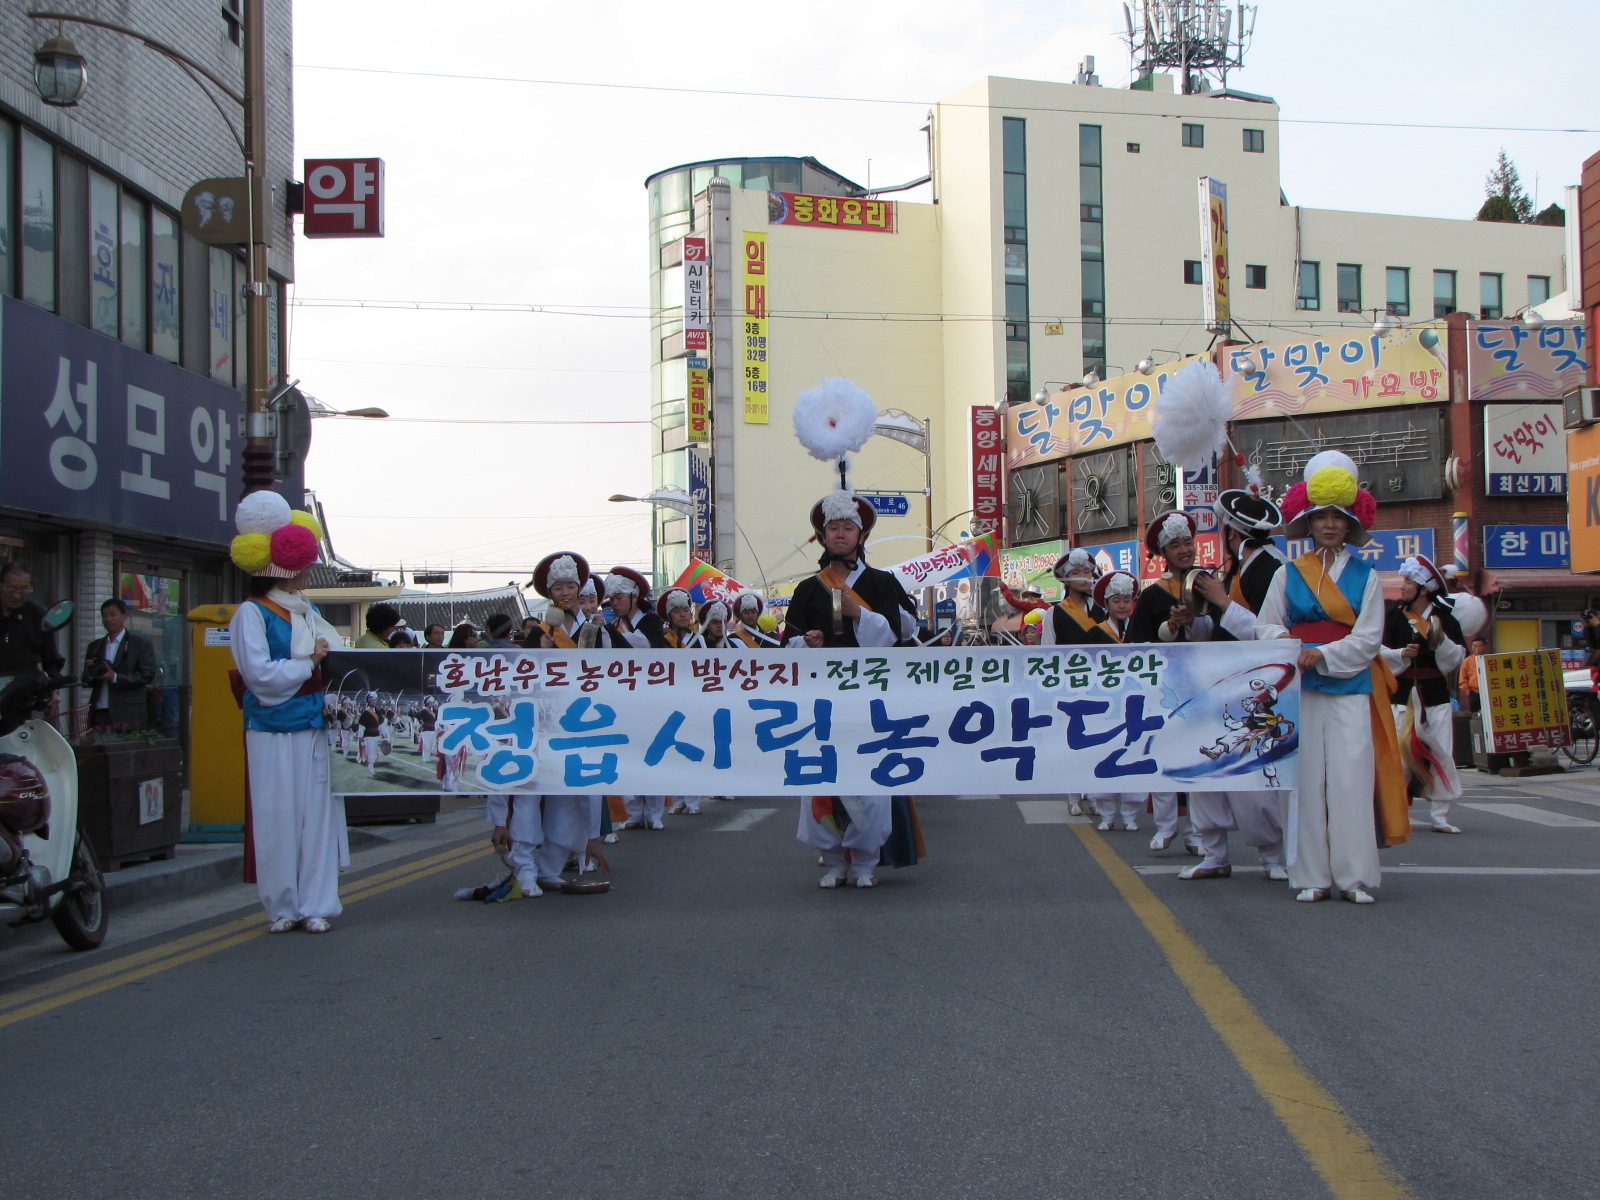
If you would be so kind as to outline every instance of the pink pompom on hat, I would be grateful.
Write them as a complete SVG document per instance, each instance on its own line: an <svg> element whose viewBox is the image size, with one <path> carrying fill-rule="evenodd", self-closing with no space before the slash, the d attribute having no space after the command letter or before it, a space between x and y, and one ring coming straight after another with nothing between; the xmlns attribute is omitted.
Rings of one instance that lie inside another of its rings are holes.
<svg viewBox="0 0 1600 1200"><path fill-rule="evenodd" d="M258 491L244 497L236 508L235 521L238 532L230 544L230 558L240 569L253 576L288 579L297 576L320 560L321 525L311 512L292 510L286 500L275 492Z"/></svg>
<svg viewBox="0 0 1600 1200"><path fill-rule="evenodd" d="M1309 536L1309 517L1321 511L1337 511L1351 521L1351 528L1346 540L1347 546L1360 547L1371 540L1370 528L1376 519L1376 501L1370 493L1359 486L1358 468L1351 458L1340 451L1324 451L1312 457L1305 466L1302 481L1291 486L1280 505L1286 536L1292 538Z"/></svg>

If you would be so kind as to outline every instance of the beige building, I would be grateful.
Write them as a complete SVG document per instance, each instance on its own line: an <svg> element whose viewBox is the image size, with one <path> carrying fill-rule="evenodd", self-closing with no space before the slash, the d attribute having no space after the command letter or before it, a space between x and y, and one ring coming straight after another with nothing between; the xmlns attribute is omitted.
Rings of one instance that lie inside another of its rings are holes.
<svg viewBox="0 0 1600 1200"><path fill-rule="evenodd" d="M686 444L690 373L684 343L684 236L708 238L710 257L710 430L699 468L710 462L709 513L717 531L700 554L749 585L776 584L811 568L804 510L835 478L828 466L810 459L793 437L794 397L829 375L852 378L880 405L930 422L931 522L942 539L971 529L970 409L1076 385L1091 371L1102 378L1205 350L1212 340L1203 320L1199 178L1207 176L1227 184L1233 335L1237 341L1346 333L1384 315L1399 325L1459 310L1488 318L1508 317L1565 289L1562 229L1303 208L1288 203L1279 182L1279 110L1270 99L1233 90L1176 95L1171 76L1152 74L1126 89L990 77L934 106L926 128L930 176L913 190L869 192L811 159L732 159L674 167L650 177L654 417L659 436L653 484L690 489ZM882 566L911 557L926 545L922 454L886 438L874 438L858 458L851 483L862 492L911 492L908 515L880 520L872 557ZM816 220L808 227L776 222L791 210L770 193L892 200L895 232ZM694 522L664 508L656 519L657 582L671 582L689 558ZM765 342L746 347L746 234L765 235ZM746 368L765 375L767 423L752 422L745 410Z"/></svg>

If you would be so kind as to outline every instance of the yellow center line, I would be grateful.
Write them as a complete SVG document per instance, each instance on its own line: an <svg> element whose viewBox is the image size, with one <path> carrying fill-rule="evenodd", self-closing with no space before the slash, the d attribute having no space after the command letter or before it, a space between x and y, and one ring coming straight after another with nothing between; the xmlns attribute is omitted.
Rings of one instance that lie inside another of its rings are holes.
<svg viewBox="0 0 1600 1200"><path fill-rule="evenodd" d="M1240 990L1212 960L1138 874L1089 826L1072 826L1073 831L1151 935L1198 1007L1301 1149L1336 1200L1412 1200L1413 1195L1400 1176L1334 1098L1310 1074L1287 1044L1271 1030Z"/></svg>
<svg viewBox="0 0 1600 1200"><path fill-rule="evenodd" d="M228 948L265 934L268 926L264 914L252 914L150 948L74 971L56 978L0 996L0 1028ZM341 900L347 905L466 863L493 852L478 842L411 863L361 878Z"/></svg>

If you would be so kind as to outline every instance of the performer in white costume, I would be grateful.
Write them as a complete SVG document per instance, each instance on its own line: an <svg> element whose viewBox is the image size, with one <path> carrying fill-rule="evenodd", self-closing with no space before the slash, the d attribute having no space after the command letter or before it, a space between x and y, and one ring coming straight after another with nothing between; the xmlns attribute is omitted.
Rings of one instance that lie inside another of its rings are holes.
<svg viewBox="0 0 1600 1200"><path fill-rule="evenodd" d="M669 647L663 623L650 605L650 584L640 573L630 568L618 566L612 569L605 582L606 596L614 616L605 631L610 647L618 649L664 649ZM625 797L627 819L622 828L662 830L665 800L663 795Z"/></svg>
<svg viewBox="0 0 1600 1200"><path fill-rule="evenodd" d="M1094 629L1090 644L1123 644L1128 624L1138 596L1138 582L1131 574L1114 570L1096 581L1092 595L1094 605L1108 614ZM1148 792L1129 792L1125 793L1088 793L1085 798L1100 817L1098 828L1102 833L1116 828L1119 807L1123 830L1130 832L1138 832L1138 815L1143 809Z"/></svg>
<svg viewBox="0 0 1600 1200"><path fill-rule="evenodd" d="M1217 624L1222 633L1213 633L1213 639L1256 640L1256 615L1283 560L1270 541L1273 533L1283 520L1276 505L1257 493L1241 489L1223 491L1213 506L1226 543L1230 566L1225 579L1197 578L1193 590L1218 611ZM1190 818L1204 853L1201 862L1180 872L1179 879L1194 880L1229 877L1232 871L1228 846L1228 832L1238 831L1246 843L1257 850L1267 880L1287 881L1283 842L1285 791L1278 788L1219 792L1191 792L1189 798Z"/></svg>
<svg viewBox="0 0 1600 1200"><path fill-rule="evenodd" d="M274 492L255 492L240 502L235 516L239 533L229 550L234 563L252 576L249 599L238 606L230 625L230 646L242 683L249 799L247 878L251 868L274 934L300 927L311 933L325 933L341 911L337 873L349 860L343 801L331 794L328 743L322 728L325 698L319 666L331 646L342 644L339 634L300 593L310 568L318 560L319 525L309 513L295 512Z"/></svg>
<svg viewBox="0 0 1600 1200"><path fill-rule="evenodd" d="M1093 598L1098 569L1090 550L1081 547L1072 549L1059 556L1052 569L1054 577L1063 584L1064 598L1042 612L1039 624L1039 645L1084 645L1094 640L1094 629L1106 614ZM1081 815L1084 797L1082 793L1066 793L1070 815Z"/></svg>
<svg viewBox="0 0 1600 1200"><path fill-rule="evenodd" d="M1392 698L1402 760L1405 764L1409 794L1428 801L1431 827L1437 833L1458 834L1462 831L1450 821L1451 803L1461 798L1461 785L1454 761L1454 728L1448 675L1457 670L1465 659L1468 635L1447 599L1448 587L1442 572L1425 556L1417 555L1401 563L1402 589L1399 604L1389 611L1382 654L1400 685Z"/></svg>
<svg viewBox="0 0 1600 1200"><path fill-rule="evenodd" d="M1371 540L1367 529L1376 516L1376 501L1358 485L1355 463L1342 453L1328 450L1313 457L1304 468L1304 481L1292 487L1282 503L1288 537L1312 536L1313 549L1275 573L1257 621L1257 638L1298 638L1303 644L1298 660L1302 683L1299 729L1299 786L1288 828L1293 851L1288 867L1290 884L1302 902L1326 900L1336 891L1355 904L1371 904L1381 879L1377 850L1380 837L1387 846L1404 842L1410 836L1403 777L1389 704L1393 680L1379 653L1385 617L1378 574L1349 550Z"/></svg>

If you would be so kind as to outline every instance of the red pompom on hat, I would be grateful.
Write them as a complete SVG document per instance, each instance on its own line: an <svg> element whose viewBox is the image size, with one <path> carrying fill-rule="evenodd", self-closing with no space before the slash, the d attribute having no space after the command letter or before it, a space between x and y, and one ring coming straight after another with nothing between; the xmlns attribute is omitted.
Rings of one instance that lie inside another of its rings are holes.
<svg viewBox="0 0 1600 1200"><path fill-rule="evenodd" d="M296 574L307 569L318 561L319 551L317 538L311 530L302 525L288 524L274 531L270 538L271 553L273 565Z"/></svg>

